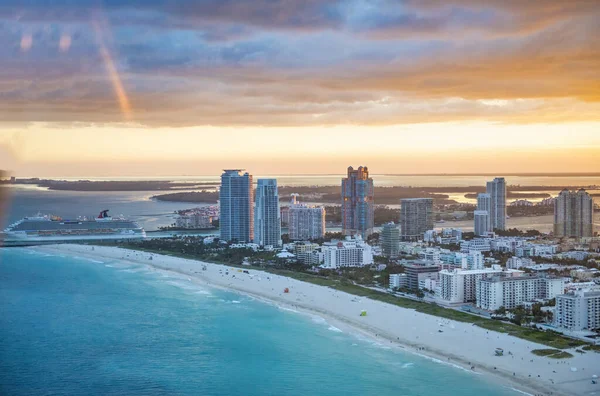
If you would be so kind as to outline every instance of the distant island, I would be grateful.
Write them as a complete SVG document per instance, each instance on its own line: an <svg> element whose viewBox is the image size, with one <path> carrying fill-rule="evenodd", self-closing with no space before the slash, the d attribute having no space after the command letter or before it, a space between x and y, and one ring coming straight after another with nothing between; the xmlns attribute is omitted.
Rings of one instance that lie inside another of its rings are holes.
<svg viewBox="0 0 600 396"><path fill-rule="evenodd" d="M26 185L36 185L40 187L45 187L51 190L76 191L156 191L187 190L201 188L213 188L217 186L215 183L190 183L163 181L95 181L85 180L71 181L33 178L25 179L17 179L13 180L4 180L0 181L3 184Z"/></svg>

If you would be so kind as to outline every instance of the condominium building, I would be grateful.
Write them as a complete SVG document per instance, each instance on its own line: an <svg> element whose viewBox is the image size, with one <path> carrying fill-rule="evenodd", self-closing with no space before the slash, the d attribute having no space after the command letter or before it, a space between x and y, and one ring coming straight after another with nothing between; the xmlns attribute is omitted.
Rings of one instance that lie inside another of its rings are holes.
<svg viewBox="0 0 600 396"><path fill-rule="evenodd" d="M444 269L454 269L473 270L484 269L484 258L483 254L479 251L474 250L467 253L455 252L448 252L440 253L440 260Z"/></svg>
<svg viewBox="0 0 600 396"><path fill-rule="evenodd" d="M222 240L244 243L251 242L254 235L253 186L253 177L248 173L243 173L243 170L235 169L237 170L225 170L221 177L221 185L219 193L220 205L220 235Z"/></svg>
<svg viewBox="0 0 600 396"><path fill-rule="evenodd" d="M324 236L326 228L325 224L326 216L325 208L321 206L313 206L299 203L293 195L292 201L289 206L288 213L289 220L288 225L289 235L291 240L312 240L321 238Z"/></svg>
<svg viewBox="0 0 600 396"><path fill-rule="evenodd" d="M262 246L270 246L277 247L282 245L281 234L281 216L277 183L277 179L258 179L257 184L254 223L254 242Z"/></svg>
<svg viewBox="0 0 600 396"><path fill-rule="evenodd" d="M438 280L439 266L437 265L405 265L404 267L408 282L407 287L412 290L417 290L421 289L425 287L425 280L428 279Z"/></svg>
<svg viewBox="0 0 600 396"><path fill-rule="evenodd" d="M507 260L506 267L510 269L519 269L527 266L531 266L535 264L536 263L532 260L528 258L523 258L514 256L512 257L511 257Z"/></svg>
<svg viewBox="0 0 600 396"><path fill-rule="evenodd" d="M554 322L555 326L572 331L592 330L596 330L600 329L600 289L596 288L580 289L569 293L556 296L556 304L554 312Z"/></svg>
<svg viewBox="0 0 600 396"><path fill-rule="evenodd" d="M423 238L424 242L431 242L441 244L457 244L461 241L462 237L462 230L455 228L444 228L440 231L436 230L429 230L425 232Z"/></svg>
<svg viewBox="0 0 600 396"><path fill-rule="evenodd" d="M490 196L490 209L489 213L490 217L490 226L492 229L498 229L502 230L506 229L506 183L504 178L495 178L493 181L487 182L486 191Z"/></svg>
<svg viewBox="0 0 600 396"><path fill-rule="evenodd" d="M492 278L479 280L477 283L477 307L491 311L496 310L502 306L509 310L525 303L541 299L551 299L564 292L564 279L560 278L523 276L519 277L505 277L497 276Z"/></svg>
<svg viewBox="0 0 600 396"><path fill-rule="evenodd" d="M487 193L480 193L477 197L477 211L483 211L487 212L488 218L487 216L486 232L490 231L489 232L493 231L491 223L491 216L492 210L491 201L492 203L491 195ZM479 234L482 235L484 234Z"/></svg>
<svg viewBox="0 0 600 396"><path fill-rule="evenodd" d="M348 267L360 267L373 264L373 255L371 246L364 242L360 236L355 238L348 237L343 241L336 241L326 242L321 248L323 255L323 261L322 268L333 269Z"/></svg>
<svg viewBox="0 0 600 396"><path fill-rule="evenodd" d="M404 240L418 240L423 238L426 231L434 229L433 199L429 198L411 198L407 199L401 199L401 211L400 218L401 238Z"/></svg>
<svg viewBox="0 0 600 396"><path fill-rule="evenodd" d="M502 274L503 270L499 265L492 268L472 270L453 269L455 270L443 270L439 272L438 287L436 291L436 298L441 302L449 304L454 304L472 302L476 301L477 294L476 291L478 281Z"/></svg>
<svg viewBox="0 0 600 396"><path fill-rule="evenodd" d="M358 235L365 239L372 234L374 225L374 190L373 179L369 177L368 167L360 166L356 171L350 166L347 171L347 177L342 179L341 194L342 200L341 204L342 216L342 233L349 236Z"/></svg>
<svg viewBox="0 0 600 396"><path fill-rule="evenodd" d="M400 231L397 225L392 222L383 226L380 237L383 256L390 258L398 258L400 251Z"/></svg>
<svg viewBox="0 0 600 396"><path fill-rule="evenodd" d="M583 188L576 192L565 189L560 192L555 202L554 211L554 236L561 237L589 238L593 236L593 199Z"/></svg>
<svg viewBox="0 0 600 396"><path fill-rule="evenodd" d="M293 252L299 262L306 265L318 264L318 261L316 264L314 261L313 253L319 250L320 246L318 244L310 242L296 242L293 248Z"/></svg>
<svg viewBox="0 0 600 396"><path fill-rule="evenodd" d="M404 288L408 287L408 278L406 274L402 273L399 273L395 274L390 274L389 279L389 288L394 289Z"/></svg>
<svg viewBox="0 0 600 396"><path fill-rule="evenodd" d="M491 251L491 244L489 238L477 238L470 240L466 241L462 241L460 245L461 247L461 252L467 253L473 251L487 252Z"/></svg>
<svg viewBox="0 0 600 396"><path fill-rule="evenodd" d="M489 215L488 211L482 210L475 210L474 213L474 232L476 236L485 236L489 231L490 233L489 226Z"/></svg>
<svg viewBox="0 0 600 396"><path fill-rule="evenodd" d="M441 252L439 248L427 248L420 251L419 250L418 256L419 254L419 259L435 264L439 264L441 263L440 256Z"/></svg>

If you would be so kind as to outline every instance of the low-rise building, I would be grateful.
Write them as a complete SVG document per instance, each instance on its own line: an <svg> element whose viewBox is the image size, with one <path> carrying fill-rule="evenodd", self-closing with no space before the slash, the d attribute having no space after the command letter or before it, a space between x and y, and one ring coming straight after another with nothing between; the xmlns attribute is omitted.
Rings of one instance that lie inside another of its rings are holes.
<svg viewBox="0 0 600 396"><path fill-rule="evenodd" d="M593 279L600 276L600 272L598 269L594 268L586 268L584 269L580 269L572 270L570 273L571 277L577 280L581 281L585 281Z"/></svg>
<svg viewBox="0 0 600 396"><path fill-rule="evenodd" d="M487 252L491 251L490 239L486 238L477 238L467 241L461 241L461 252L467 253L473 251Z"/></svg>
<svg viewBox="0 0 600 396"><path fill-rule="evenodd" d="M457 244L461 241L462 237L462 230L455 228L444 228L440 231L436 230L429 230L424 233L424 242L428 242L440 244Z"/></svg>
<svg viewBox="0 0 600 396"><path fill-rule="evenodd" d="M512 269L520 269L527 266L531 266L535 264L533 260L528 258L524 258L513 256L507 260L506 267Z"/></svg>
<svg viewBox="0 0 600 396"><path fill-rule="evenodd" d="M321 248L318 244L306 241L304 242L298 242L293 245L293 253L296 257L298 261L303 264L308 265L319 264L314 262L313 257L313 252L317 251Z"/></svg>
<svg viewBox="0 0 600 396"><path fill-rule="evenodd" d="M426 261L436 264L437 264L441 263L440 258L440 249L434 248L428 248L421 250L418 254L420 259Z"/></svg>

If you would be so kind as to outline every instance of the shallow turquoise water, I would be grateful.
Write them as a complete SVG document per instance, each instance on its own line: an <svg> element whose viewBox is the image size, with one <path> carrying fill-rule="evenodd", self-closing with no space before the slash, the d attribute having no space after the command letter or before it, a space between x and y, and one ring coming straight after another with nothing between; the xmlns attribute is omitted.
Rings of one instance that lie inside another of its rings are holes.
<svg viewBox="0 0 600 396"><path fill-rule="evenodd" d="M288 311L234 293L196 286L185 278L115 261L98 262L70 257L49 256L22 249L0 249L0 394L15 395L60 394L100 394L255 395L480 395L484 393L488 396L515 395L514 391L489 383L484 377L396 350L389 349L335 328L322 319Z"/></svg>

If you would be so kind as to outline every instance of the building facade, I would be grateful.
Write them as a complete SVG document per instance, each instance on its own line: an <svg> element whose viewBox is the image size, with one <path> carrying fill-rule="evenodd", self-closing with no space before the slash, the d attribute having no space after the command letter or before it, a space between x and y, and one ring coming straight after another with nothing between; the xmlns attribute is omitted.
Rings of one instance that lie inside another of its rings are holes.
<svg viewBox="0 0 600 396"><path fill-rule="evenodd" d="M321 238L324 236L326 229L325 223L326 219L326 215L325 208L321 206L312 206L298 203L294 196L288 210L288 218L289 216L288 229L289 235L291 240L312 240Z"/></svg>
<svg viewBox="0 0 600 396"><path fill-rule="evenodd" d="M487 310L492 311L496 310L501 307L508 309L512 309L525 303L541 299L545 300L554 298L564 292L564 279L560 278L523 276L519 277L505 277L498 276L488 279L483 279L477 282L477 307Z"/></svg>
<svg viewBox="0 0 600 396"><path fill-rule="evenodd" d="M390 274L389 279L389 287L390 289L394 289L407 288L408 286L408 282L407 275L403 273L398 273L396 274Z"/></svg>
<svg viewBox="0 0 600 396"><path fill-rule="evenodd" d="M578 192L566 190L561 191L556 199L554 209L554 236L560 237L589 238L593 236L593 199L585 190L581 189Z"/></svg>
<svg viewBox="0 0 600 396"><path fill-rule="evenodd" d="M400 230L402 240L418 240L424 237L425 232L434 229L433 199L429 198L411 198L407 199L401 199Z"/></svg>
<svg viewBox="0 0 600 396"><path fill-rule="evenodd" d="M451 270L442 270L439 274L438 287L436 291L436 297L440 302L450 304L455 304L472 302L476 301L477 295L476 290L478 281L484 279L497 275L502 274L503 270L499 265L493 268L473 270L463 270L459 269Z"/></svg>
<svg viewBox="0 0 600 396"><path fill-rule="evenodd" d="M488 218L487 217L486 231L493 231L491 224L491 218L490 214L492 213L491 206L491 195L487 193L480 193L477 197L477 210L487 212Z"/></svg>
<svg viewBox="0 0 600 396"><path fill-rule="evenodd" d="M489 215L488 211L482 210L475 210L474 213L474 232L476 236L482 236L486 235L489 231Z"/></svg>
<svg viewBox="0 0 600 396"><path fill-rule="evenodd" d="M281 234L281 216L279 199L277 183L277 179L258 179L257 183L254 222L254 242L262 246L268 246L279 247L282 245Z"/></svg>
<svg viewBox="0 0 600 396"><path fill-rule="evenodd" d="M374 221L374 188L373 179L369 177L368 167L361 166L355 171L352 166L347 169L347 177L342 179L341 194L342 200L341 204L342 216L342 231L343 235L352 236L359 235L366 240L368 236L373 233Z"/></svg>
<svg viewBox="0 0 600 396"><path fill-rule="evenodd" d="M400 253L400 231L397 225L392 222L383 226L380 237L383 256L389 258L397 258Z"/></svg>
<svg viewBox="0 0 600 396"><path fill-rule="evenodd" d="M493 229L506 230L506 183L504 178L495 178L493 181L487 182L486 191L490 198L490 210L489 214L490 218L490 226L493 231Z"/></svg>
<svg viewBox="0 0 600 396"><path fill-rule="evenodd" d="M253 187L253 177L249 173L239 170L225 170L221 177L221 185L219 193L220 205L220 236L222 240L243 243L251 242L254 235Z"/></svg>
<svg viewBox="0 0 600 396"><path fill-rule="evenodd" d="M439 266L437 265L404 265L405 273L407 277L407 287L412 290L418 290L424 288L426 279L438 280Z"/></svg>
<svg viewBox="0 0 600 396"><path fill-rule="evenodd" d="M352 238L347 236L345 241L334 241L325 243L321 248L323 255L323 261L322 268L333 269L337 269L347 267L360 267L373 264L373 255L371 246L366 243L360 237Z"/></svg>
<svg viewBox="0 0 600 396"><path fill-rule="evenodd" d="M569 293L556 296L556 304L554 312L554 325L571 331L594 330L600 329L600 289L580 289Z"/></svg>

